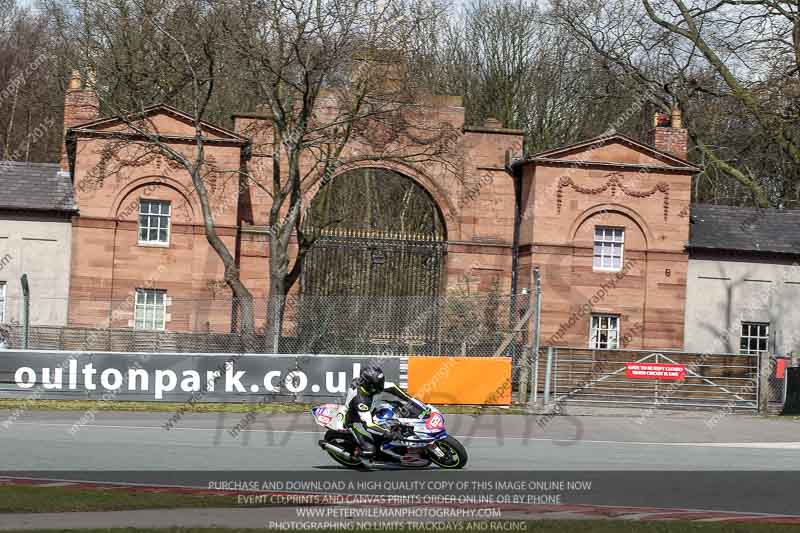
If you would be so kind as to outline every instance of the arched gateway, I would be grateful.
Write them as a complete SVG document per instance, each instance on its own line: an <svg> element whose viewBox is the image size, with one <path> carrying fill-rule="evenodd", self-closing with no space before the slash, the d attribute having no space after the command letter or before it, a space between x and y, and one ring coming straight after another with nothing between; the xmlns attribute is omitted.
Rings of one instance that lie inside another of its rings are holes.
<svg viewBox="0 0 800 533"><path fill-rule="evenodd" d="M315 241L306 257L300 280L301 310L300 326L304 338L327 337L334 332L338 338L379 340L422 340L432 331L437 319L435 312L420 318L420 309L435 309L435 300L443 291L446 250L446 231L441 211L427 191L413 180L395 171L381 168L361 168L348 171L336 177L317 194L306 220L306 233L314 235ZM340 335L345 329L350 335Z"/></svg>
<svg viewBox="0 0 800 533"><path fill-rule="evenodd" d="M363 168L349 171L337 177L318 194L306 219L307 232L317 237L305 260L300 289L303 294L334 296L353 296L378 298L399 297L435 297L441 292L446 245L445 225L440 210L431 196L413 180L395 171L378 168Z"/></svg>

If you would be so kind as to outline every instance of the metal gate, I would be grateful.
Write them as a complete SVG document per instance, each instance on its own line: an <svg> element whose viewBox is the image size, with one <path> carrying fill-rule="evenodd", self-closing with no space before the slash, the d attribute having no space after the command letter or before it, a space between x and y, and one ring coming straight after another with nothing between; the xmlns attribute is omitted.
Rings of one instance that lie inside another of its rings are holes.
<svg viewBox="0 0 800 533"><path fill-rule="evenodd" d="M441 236L339 229L323 231L308 252L302 273L301 290L304 294L336 296L366 296L379 297L422 296L437 296L440 289L446 244Z"/></svg>
<svg viewBox="0 0 800 533"><path fill-rule="evenodd" d="M408 325L413 323L415 332L434 332L439 313L425 311L435 308L442 284L443 268L446 252L446 243L443 238L435 235L407 234L401 233L336 229L323 231L306 256L301 278L300 319L299 326L307 331L319 331L321 320L339 329L346 328L362 337L364 332L378 344L382 338L387 341L407 333Z"/></svg>
<svg viewBox="0 0 800 533"><path fill-rule="evenodd" d="M659 352L630 350L616 351L563 348L556 348L550 351L547 364L552 391L550 399L558 403L569 402L580 402L629 406L724 407L755 410L758 406L758 355L698 354L663 351ZM663 378L649 378L637 375L637 368L671 368L685 377L678 379L665 373Z"/></svg>

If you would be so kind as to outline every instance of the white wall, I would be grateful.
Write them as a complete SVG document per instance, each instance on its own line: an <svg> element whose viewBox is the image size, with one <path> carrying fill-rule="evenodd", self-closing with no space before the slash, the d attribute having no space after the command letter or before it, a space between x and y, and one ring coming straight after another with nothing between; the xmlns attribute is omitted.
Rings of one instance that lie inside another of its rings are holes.
<svg viewBox="0 0 800 533"><path fill-rule="evenodd" d="M687 298L685 316L685 350L694 352L707 353L738 353L741 328L741 322L770 322L771 351L776 354L800 353L800 264L795 260L771 258L757 258L728 254L694 253L690 255L687 283Z"/></svg>
<svg viewBox="0 0 800 533"><path fill-rule="evenodd" d="M0 281L6 281L5 322L10 323L21 321L21 305L22 299L20 278L23 273L27 273L31 292L31 304L30 317L31 325L66 325L69 293L71 247L71 221L67 218L44 215L36 216L0 213Z"/></svg>

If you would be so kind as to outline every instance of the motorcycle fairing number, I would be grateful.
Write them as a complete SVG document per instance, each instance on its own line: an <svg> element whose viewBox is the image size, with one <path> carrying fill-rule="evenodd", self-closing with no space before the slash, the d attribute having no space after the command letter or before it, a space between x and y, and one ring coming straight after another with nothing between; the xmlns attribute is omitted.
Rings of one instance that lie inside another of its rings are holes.
<svg viewBox="0 0 800 533"><path fill-rule="evenodd" d="M426 427L429 429L442 429L444 426L444 421L442 416L439 412L434 412L426 422Z"/></svg>
<svg viewBox="0 0 800 533"><path fill-rule="evenodd" d="M330 412L329 408L321 408L317 410L316 415L317 419L321 424L326 425L330 423L333 419Z"/></svg>

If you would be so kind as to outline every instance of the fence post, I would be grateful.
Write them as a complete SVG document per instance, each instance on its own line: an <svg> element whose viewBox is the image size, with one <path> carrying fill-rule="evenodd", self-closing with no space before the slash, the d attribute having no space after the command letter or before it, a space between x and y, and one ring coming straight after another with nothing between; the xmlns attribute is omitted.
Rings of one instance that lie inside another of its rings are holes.
<svg viewBox="0 0 800 533"><path fill-rule="evenodd" d="M769 396L770 392L769 385L771 355L767 352L763 352L759 354L759 372L758 376L759 382L758 410L761 415L768 415Z"/></svg>
<svg viewBox="0 0 800 533"><path fill-rule="evenodd" d="M532 403L535 404L538 402L538 383L540 348L540 327L541 305L541 275L540 271L537 267L533 272L534 276L534 285L535 311L533 319L534 334L533 335L533 350L531 359L532 369L531 375L532 381L531 390L532 388Z"/></svg>
<svg viewBox="0 0 800 533"><path fill-rule="evenodd" d="M530 338L527 342L516 342L516 348L514 351L517 357L515 367L519 374L518 385L518 401L521 403L527 403L528 399L528 386L530 382L530 368L529 359L531 356L531 349ZM522 289L522 293L526 298L526 307L530 307L531 303L527 289ZM524 336L525 330L519 332ZM513 371L512 373L512 381L513 379Z"/></svg>
<svg viewBox="0 0 800 533"><path fill-rule="evenodd" d="M21 284L23 297L22 304L22 310L23 342L23 349L28 349L29 345L29 321L30 299L30 295L27 274L22 274L21 279Z"/></svg>
<svg viewBox="0 0 800 533"><path fill-rule="evenodd" d="M550 400L550 389L552 370L554 351L553 347L551 345L547 350L547 358L545 379L544 396L544 404L547 405Z"/></svg>

